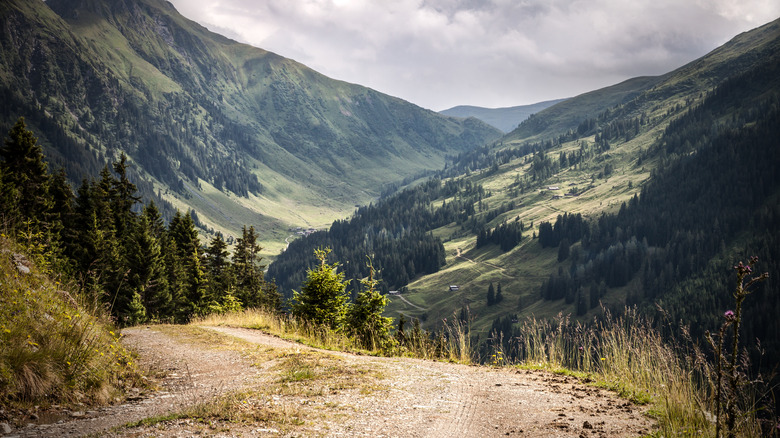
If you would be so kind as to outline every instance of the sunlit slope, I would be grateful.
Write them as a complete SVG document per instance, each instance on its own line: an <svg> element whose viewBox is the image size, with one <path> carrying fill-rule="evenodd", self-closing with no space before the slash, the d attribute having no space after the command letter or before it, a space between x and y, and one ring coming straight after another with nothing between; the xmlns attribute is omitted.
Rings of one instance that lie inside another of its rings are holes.
<svg viewBox="0 0 780 438"><path fill-rule="evenodd" d="M237 223L257 226L267 245L281 246L288 227L324 226L377 196L384 185L443 166L445 156L467 151L499 136L501 132L477 120L446 117L364 87L330 79L292 60L222 37L179 15L169 3L157 0L100 1L96 0L58 0L31 2L13 0L0 6L4 30L0 36L0 48L4 61L0 70L0 88L7 99L0 120L7 125L24 115L57 165L64 166L77 183L123 153L128 155L145 196L156 195L180 209L195 208L204 227L235 236ZM163 213L170 214L171 208L163 205Z"/></svg>

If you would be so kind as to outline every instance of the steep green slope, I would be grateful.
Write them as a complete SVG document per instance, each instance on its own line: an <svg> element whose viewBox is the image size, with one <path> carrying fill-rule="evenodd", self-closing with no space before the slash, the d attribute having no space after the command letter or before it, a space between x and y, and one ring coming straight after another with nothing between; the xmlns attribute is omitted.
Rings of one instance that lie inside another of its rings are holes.
<svg viewBox="0 0 780 438"><path fill-rule="evenodd" d="M517 128L518 124L524 121L530 116L565 100L566 99L559 99L527 105L525 105L503 108L486 108L466 105L458 106L439 112L444 115L463 118L474 117L485 122L507 133Z"/></svg>
<svg viewBox="0 0 780 438"><path fill-rule="evenodd" d="M180 209L195 208L205 226L232 235L245 223L257 225L273 253L283 247L288 226L321 226L377 196L383 184L443 166L445 156L468 150L500 135L498 131L475 119L463 120L445 117L367 88L330 79L292 60L221 37L179 15L169 3L158 0L55 0L44 2L10 1L0 6L2 15L0 93L9 104L2 109L1 122L8 126L22 114L41 136L50 157L75 177L94 175L100 166L124 151L131 158L138 176L149 181L140 185L147 195L154 191Z"/></svg>

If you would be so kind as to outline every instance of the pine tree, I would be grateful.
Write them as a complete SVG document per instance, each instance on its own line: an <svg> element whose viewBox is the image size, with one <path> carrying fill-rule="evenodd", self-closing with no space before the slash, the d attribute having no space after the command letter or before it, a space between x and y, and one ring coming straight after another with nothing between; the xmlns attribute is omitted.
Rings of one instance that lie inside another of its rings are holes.
<svg viewBox="0 0 780 438"><path fill-rule="evenodd" d="M234 284L235 280L227 249L227 245L223 238L221 233L217 233L206 249L204 255L204 269L208 278L208 284L206 300L209 308L209 313L222 313L226 311L240 310L240 302L236 300Z"/></svg>
<svg viewBox="0 0 780 438"><path fill-rule="evenodd" d="M26 129L24 118L20 117L10 131L0 150L0 168L2 172L4 187L14 187L18 193L17 204L20 217L16 218L15 226L20 226L22 221L29 220L36 224L43 224L45 215L52 207L53 202L49 196L50 177L41 146L37 142L32 132Z"/></svg>
<svg viewBox="0 0 780 438"><path fill-rule="evenodd" d="M294 316L304 319L315 325L327 326L333 329L341 329L344 318L348 311L346 284L343 273L337 271L339 264L335 263L331 265L327 264L327 255L331 252L330 248L314 250L315 256L320 264L316 269L310 269L300 292L293 291L292 312Z"/></svg>
<svg viewBox="0 0 780 438"><path fill-rule="evenodd" d="M368 267L370 276L360 281L364 289L358 293L357 298L347 314L347 326L350 333L363 348L374 350L386 350L391 347L393 343L390 331L392 327L392 318L383 317L382 314L388 302L387 297L379 293L376 289L377 281L374 276L376 272L369 258Z"/></svg>
<svg viewBox="0 0 780 438"><path fill-rule="evenodd" d="M140 197L135 195L137 188L128 178L127 173L128 167L127 158L123 152L119 160L113 163L113 168L119 178L111 178L112 193L111 202L114 215L115 227L118 237L124 240L127 234L133 230L135 215L132 210L133 206L140 201Z"/></svg>
<svg viewBox="0 0 780 438"><path fill-rule="evenodd" d="M257 238L253 225L248 228L245 225L242 229L242 237L238 238L234 251L233 258L237 296L244 306L248 308L258 306L262 300L263 272L259 264L260 259L259 254L261 248L257 243Z"/></svg>
<svg viewBox="0 0 780 438"><path fill-rule="evenodd" d="M170 239L169 246L165 249L173 252L166 261L168 268L169 284L171 288L175 307L174 316L177 322L186 322L199 313L204 309L207 279L202 267L200 257L200 247L197 230L196 230L190 214L182 214L178 210L170 223L168 232Z"/></svg>
<svg viewBox="0 0 780 438"><path fill-rule="evenodd" d="M160 242L154 235L146 215L142 215L137 222L126 247L125 252L126 263L129 269L128 284L133 293L138 295L145 310L145 315L158 320L165 315L166 311L171 305L171 297L166 276L164 258Z"/></svg>
<svg viewBox="0 0 780 438"><path fill-rule="evenodd" d="M494 286L492 282L490 282L487 294L487 306L491 306L496 303L495 298L495 291Z"/></svg>
<svg viewBox="0 0 780 438"><path fill-rule="evenodd" d="M495 304L497 304L503 301L504 298L502 294L501 284L499 283L498 282L497 286L495 298Z"/></svg>

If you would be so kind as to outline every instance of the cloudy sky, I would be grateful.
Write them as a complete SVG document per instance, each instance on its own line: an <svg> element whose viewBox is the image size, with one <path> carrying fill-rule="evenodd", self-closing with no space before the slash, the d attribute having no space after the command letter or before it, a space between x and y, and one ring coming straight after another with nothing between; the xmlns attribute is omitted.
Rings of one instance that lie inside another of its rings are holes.
<svg viewBox="0 0 780 438"><path fill-rule="evenodd" d="M181 13L218 33L299 61L330 77L364 85L437 111L464 104L491 107L506 107L571 96L637 76L662 74L703 55L741 32L747 31L780 17L780 0L769 0L170 0Z"/></svg>

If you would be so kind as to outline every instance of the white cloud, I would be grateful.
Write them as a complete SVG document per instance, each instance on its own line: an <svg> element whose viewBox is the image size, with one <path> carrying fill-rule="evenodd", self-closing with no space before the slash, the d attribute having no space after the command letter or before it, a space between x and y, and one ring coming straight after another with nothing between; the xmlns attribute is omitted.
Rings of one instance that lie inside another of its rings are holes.
<svg viewBox="0 0 780 438"><path fill-rule="evenodd" d="M483 0L267 0L171 0L184 15L220 33L296 60L336 79L351 81L438 110L463 103L492 107L516 105L578 94L634 76L665 73L708 52L737 34L780 17L780 1L767 0Z"/></svg>

